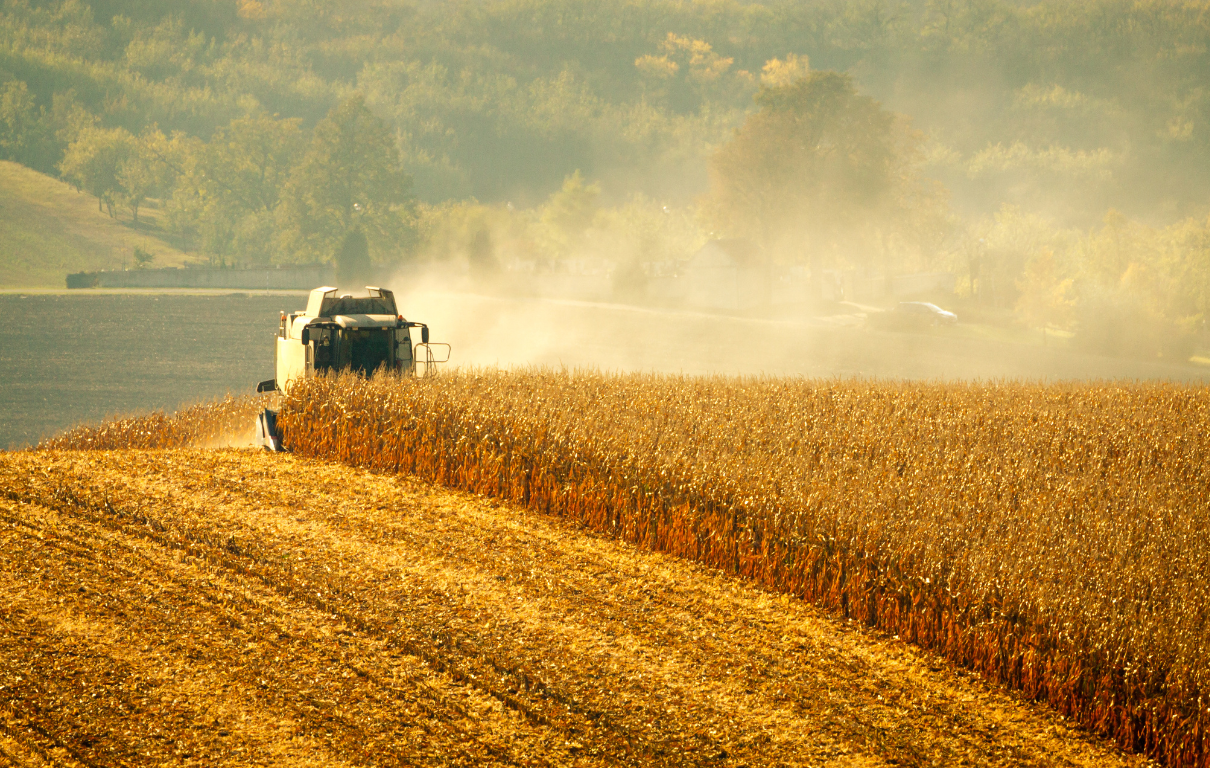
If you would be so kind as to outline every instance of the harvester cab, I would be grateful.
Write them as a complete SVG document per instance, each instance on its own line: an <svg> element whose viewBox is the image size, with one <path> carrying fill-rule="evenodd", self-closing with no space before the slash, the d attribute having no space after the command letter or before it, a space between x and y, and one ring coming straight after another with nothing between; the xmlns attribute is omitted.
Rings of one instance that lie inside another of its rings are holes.
<svg viewBox="0 0 1210 768"><path fill-rule="evenodd" d="M393 293L385 289L367 286L367 296L337 295L338 288L326 286L311 290L305 311L281 314L275 345L275 378L259 382L257 392L287 391L293 382L330 371L351 370L367 377L380 369L402 375L432 375L436 366L448 360L450 349L449 344L430 342L427 324L408 321L398 313ZM271 450L283 450L276 427L276 412L268 409L259 414L257 425L257 444ZM419 342L412 333L419 329Z"/></svg>

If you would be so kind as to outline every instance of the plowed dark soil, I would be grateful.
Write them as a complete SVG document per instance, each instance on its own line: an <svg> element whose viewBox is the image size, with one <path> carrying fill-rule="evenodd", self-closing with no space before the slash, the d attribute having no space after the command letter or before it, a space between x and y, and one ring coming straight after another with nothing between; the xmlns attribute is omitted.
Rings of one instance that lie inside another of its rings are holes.
<svg viewBox="0 0 1210 768"><path fill-rule="evenodd" d="M1068 727L1056 715L989 689L900 643L821 616L810 607L684 562L630 547L518 509L400 477L377 476L335 465L245 451L0 453L0 761L18 765L108 766L113 765L558 765L1142 765Z"/></svg>

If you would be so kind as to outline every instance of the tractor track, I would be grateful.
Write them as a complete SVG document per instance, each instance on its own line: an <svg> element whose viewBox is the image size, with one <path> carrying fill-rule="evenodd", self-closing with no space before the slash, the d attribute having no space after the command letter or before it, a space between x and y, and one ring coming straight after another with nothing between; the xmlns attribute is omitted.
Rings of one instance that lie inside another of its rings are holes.
<svg viewBox="0 0 1210 768"><path fill-rule="evenodd" d="M0 758L0 764L101 766L163 764L186 765L1142 765L1070 727L1053 713L997 692L900 643L822 616L810 607L689 563L639 550L514 507L400 477L380 476L327 463L250 451L0 452Z"/></svg>

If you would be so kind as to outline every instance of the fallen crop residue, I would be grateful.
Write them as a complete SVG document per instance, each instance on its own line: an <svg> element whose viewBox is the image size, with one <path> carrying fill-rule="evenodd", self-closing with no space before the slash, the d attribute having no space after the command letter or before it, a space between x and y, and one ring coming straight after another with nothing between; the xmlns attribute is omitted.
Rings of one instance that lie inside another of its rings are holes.
<svg viewBox="0 0 1210 768"><path fill-rule="evenodd" d="M292 390L280 414L286 445L298 452L390 472L406 472L450 486L517 502L654 550L672 553L816 602L831 611L911 640L1051 705L1124 746L1172 765L1210 766L1210 409L1210 388L1156 384L922 384L530 372L463 374L424 380L333 378L310 379Z"/></svg>
<svg viewBox="0 0 1210 768"><path fill-rule="evenodd" d="M396 475L385 476L309 459L247 451L0 452L0 762L38 766L182 765L221 766L461 765L606 766L1140 765L1075 732L1050 712L985 689L896 640L873 638L850 622L824 619L810 606L683 560L644 551L542 515Z"/></svg>

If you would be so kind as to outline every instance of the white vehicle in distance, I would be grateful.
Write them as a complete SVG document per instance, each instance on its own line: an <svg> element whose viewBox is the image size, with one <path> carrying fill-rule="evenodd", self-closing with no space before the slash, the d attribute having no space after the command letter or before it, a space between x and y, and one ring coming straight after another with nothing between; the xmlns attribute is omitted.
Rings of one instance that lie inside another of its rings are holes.
<svg viewBox="0 0 1210 768"><path fill-rule="evenodd" d="M947 325L955 325L958 321L957 315L941 308L934 304L926 302L910 301L912 302L900 302L893 312L903 325L930 325L934 326Z"/></svg>

